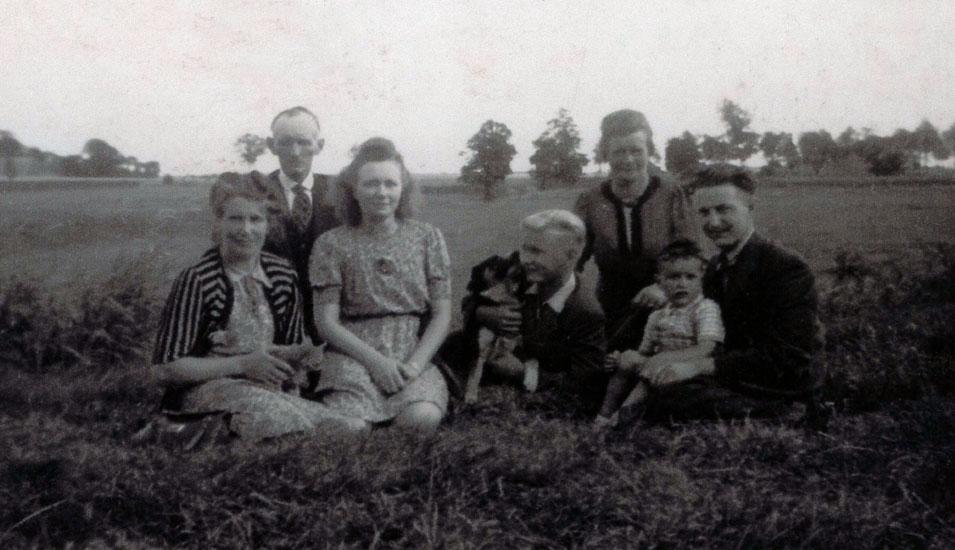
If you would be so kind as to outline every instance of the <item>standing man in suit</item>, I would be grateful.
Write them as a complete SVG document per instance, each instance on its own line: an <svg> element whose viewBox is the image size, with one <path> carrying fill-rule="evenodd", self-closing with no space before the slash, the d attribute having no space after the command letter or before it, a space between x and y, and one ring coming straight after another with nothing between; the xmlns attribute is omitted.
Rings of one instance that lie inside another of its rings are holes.
<svg viewBox="0 0 955 550"><path fill-rule="evenodd" d="M266 141L268 149L278 158L280 168L267 176L257 172L252 174L255 181L269 195L269 227L264 250L288 259L296 268L303 297L306 332L315 343L319 342L313 316L312 293L308 278L309 257L316 238L326 231L339 225L329 180L326 176L312 173L312 161L322 150L324 143L317 117L305 107L297 106L281 112L272 120L271 135Z"/></svg>
<svg viewBox="0 0 955 550"><path fill-rule="evenodd" d="M706 235L720 250L704 275L704 295L719 303L727 335L722 350L713 357L691 361L657 364L650 361L640 373L654 388L646 412L650 417L665 418L768 416L785 412L792 401L807 401L811 415L815 409L814 397L823 378L822 329L817 316L817 295L812 272L800 256L757 234L753 220L755 183L749 173L729 165L716 165L700 170L692 183L693 201Z"/></svg>

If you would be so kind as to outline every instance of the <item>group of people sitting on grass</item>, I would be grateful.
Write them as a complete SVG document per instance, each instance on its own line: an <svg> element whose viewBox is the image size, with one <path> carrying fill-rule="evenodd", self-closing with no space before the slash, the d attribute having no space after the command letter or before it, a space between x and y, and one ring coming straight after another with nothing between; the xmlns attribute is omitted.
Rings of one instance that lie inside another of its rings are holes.
<svg viewBox="0 0 955 550"><path fill-rule="evenodd" d="M572 209L531 213L515 230L514 253L490 258L474 267L462 305L463 329L449 335L452 313L449 253L440 229L413 218L417 186L391 140L369 138L335 180L312 174L312 162L323 146L318 118L304 107L294 107L275 116L267 144L281 166L271 174L222 174L211 190L214 246L176 278L162 313L151 370L164 391L161 415L143 431L178 438L189 445L220 440L258 441L296 432L361 434L380 427L432 434L448 412L450 396L475 402L479 384L513 383L527 391L560 393L600 430L668 419L777 415L804 401L811 414L822 375L821 334L813 275L803 259L755 233L753 218L755 182L749 173L726 165L706 167L683 186L651 165L652 131L641 112L618 110L602 119L599 149L611 166L610 178L581 195ZM599 275L595 290L580 279L588 261L593 258ZM713 259L704 257L703 247L719 251Z"/></svg>

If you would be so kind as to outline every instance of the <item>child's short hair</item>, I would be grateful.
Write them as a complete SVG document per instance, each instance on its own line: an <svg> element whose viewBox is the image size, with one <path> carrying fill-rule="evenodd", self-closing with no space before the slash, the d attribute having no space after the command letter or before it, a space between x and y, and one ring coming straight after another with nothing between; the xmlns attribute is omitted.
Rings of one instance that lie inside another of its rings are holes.
<svg viewBox="0 0 955 550"><path fill-rule="evenodd" d="M707 259L703 256L701 248L693 241L688 239L678 239L667 245L656 258L658 272L660 271L663 265L676 260L693 258L699 260L704 271L708 263Z"/></svg>

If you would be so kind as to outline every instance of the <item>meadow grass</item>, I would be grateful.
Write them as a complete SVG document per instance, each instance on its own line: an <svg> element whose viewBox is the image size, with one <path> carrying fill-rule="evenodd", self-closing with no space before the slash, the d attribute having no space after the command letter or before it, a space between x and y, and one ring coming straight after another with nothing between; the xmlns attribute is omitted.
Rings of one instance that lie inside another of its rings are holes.
<svg viewBox="0 0 955 550"><path fill-rule="evenodd" d="M589 421L562 392L526 396L508 388L490 387L474 409L455 408L435 440L421 443L378 432L362 443L295 436L265 445L217 447L183 455L157 444L132 446L128 438L156 407L160 395L145 373L157 315L173 274L199 255L208 224L202 193L189 189L136 190L136 197L76 199L78 208L22 202L46 213L29 232L80 220L90 233L64 231L46 253L59 260L69 285L50 273L14 278L17 266L36 251L27 247L5 254L0 279L0 449L0 541L2 546L362 547L449 548L772 547L952 547L955 543L955 349L955 253L948 211L953 194L936 189L882 189L794 190L787 188L762 192L756 211L768 232L807 255L819 274L830 371L825 397L836 405L828 433L804 430L798 409L783 419L654 426L601 438L590 433ZM468 195L429 195L421 216L444 230L455 265L455 299L459 298L470 266L489 254L510 251L518 220L529 211L571 203L575 192L563 190L484 203ZM108 256L132 235L143 240L143 251ZM165 208L176 222L167 225L152 214ZM125 208L130 215L120 224L109 213ZM171 253L183 242L189 258Z"/></svg>

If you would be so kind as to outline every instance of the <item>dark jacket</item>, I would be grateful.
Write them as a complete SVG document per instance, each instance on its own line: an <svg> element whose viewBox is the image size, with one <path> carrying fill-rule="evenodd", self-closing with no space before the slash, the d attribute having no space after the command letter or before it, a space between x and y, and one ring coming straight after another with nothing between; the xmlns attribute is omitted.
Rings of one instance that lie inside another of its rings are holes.
<svg viewBox="0 0 955 550"><path fill-rule="evenodd" d="M316 344L320 341L314 324L313 305L313 298L309 280L309 260L314 243L318 236L340 224L329 187L331 183L328 176L315 174L312 192L312 217L309 225L304 234L299 231L292 220L290 209L276 170L267 176L256 171L252 172L253 181L269 196L269 228L263 250L286 259L293 265L297 273L303 302L303 313L306 333Z"/></svg>
<svg viewBox="0 0 955 550"><path fill-rule="evenodd" d="M813 274L803 259L791 252L754 234L741 250L734 263L727 268L725 289L714 264L709 267L704 278L704 294L720 305L726 330L726 339L722 350L715 360L715 375L718 382L743 393L763 397L785 397L798 398L808 395L821 384L823 372L822 347L822 328L817 316L817 297Z"/></svg>
<svg viewBox="0 0 955 550"><path fill-rule="evenodd" d="M606 351L606 343L604 329L604 315L596 299L583 289L578 276L578 284L560 312L556 317L556 322L545 326L524 324L523 345L527 354L538 360L543 371L565 372L577 375L589 375L601 370ZM493 261L493 257L473 267L467 294L461 304L466 335L478 329L473 315L478 306L477 293L484 289L481 276L487 263ZM529 309L530 304L526 301L522 312L526 319L535 313Z"/></svg>
<svg viewBox="0 0 955 550"><path fill-rule="evenodd" d="M585 223L587 230L586 246L578 262L578 271L583 269L587 261L593 257L599 271L598 299L611 324L615 327L629 311L629 303L639 290L654 282L656 256L673 240L684 238L698 240L698 226L687 196L680 185L661 172L654 170L634 219L640 226L641 243L634 249L627 249L626 244L631 237L625 234L624 209L628 208L612 193L609 179L579 196L574 209Z"/></svg>

